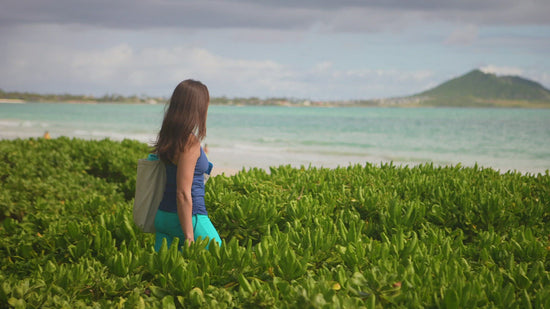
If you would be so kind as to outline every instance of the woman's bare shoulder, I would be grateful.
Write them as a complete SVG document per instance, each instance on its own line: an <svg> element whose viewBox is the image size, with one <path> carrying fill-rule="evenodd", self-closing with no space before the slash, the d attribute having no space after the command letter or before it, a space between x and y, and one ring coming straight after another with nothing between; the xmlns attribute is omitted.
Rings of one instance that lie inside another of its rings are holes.
<svg viewBox="0 0 550 309"><path fill-rule="evenodd" d="M192 156L195 157L196 155L197 159L200 155L200 142L196 136L192 134L191 134L188 139L185 146L184 147L181 151L176 153L173 163L176 164L180 161L180 157L181 158Z"/></svg>
<svg viewBox="0 0 550 309"><path fill-rule="evenodd" d="M186 144L184 148L184 151L190 151L191 153L200 152L200 142L198 138L193 134L190 134Z"/></svg>

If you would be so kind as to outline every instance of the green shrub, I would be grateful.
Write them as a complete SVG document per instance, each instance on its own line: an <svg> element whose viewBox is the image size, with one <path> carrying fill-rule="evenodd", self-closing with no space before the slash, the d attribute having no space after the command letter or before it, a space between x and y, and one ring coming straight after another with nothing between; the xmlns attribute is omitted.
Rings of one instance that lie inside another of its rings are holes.
<svg viewBox="0 0 550 309"><path fill-rule="evenodd" d="M140 233L131 220L137 159L147 156L148 145L133 141L87 141L76 139L52 139L0 140L0 307L70 307L187 308L278 307L282 308L427 307L467 308L473 307L550 308L550 174L526 175L512 172L501 174L491 169L434 166L398 167L389 164L340 167L335 169L274 167L267 171L259 169L244 170L232 177L216 176L209 180L205 197L211 218L224 240L222 247L210 246L207 251L205 239L179 251L174 246L153 252L153 235Z"/></svg>

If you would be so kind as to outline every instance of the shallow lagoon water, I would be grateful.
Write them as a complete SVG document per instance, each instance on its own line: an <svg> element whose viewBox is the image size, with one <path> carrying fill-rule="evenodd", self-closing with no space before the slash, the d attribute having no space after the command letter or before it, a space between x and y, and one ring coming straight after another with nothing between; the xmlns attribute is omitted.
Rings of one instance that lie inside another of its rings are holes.
<svg viewBox="0 0 550 309"><path fill-rule="evenodd" d="M331 167L370 163L377 164L391 162L397 165L414 165L429 162L439 165L455 165L460 163L464 166L478 165L497 169L502 171L515 170L527 173L543 173L550 168L550 110L515 109L433 108L362 108L350 107L332 108L310 107L246 106L213 106L209 108L207 142L209 149L209 157L217 166L236 169L255 167L266 168L283 164ZM36 103L20 104L0 104L0 137L5 139L39 137L47 130L52 137L64 136L92 139L109 138L115 140L129 138L152 144L160 126L164 110L164 105Z"/></svg>

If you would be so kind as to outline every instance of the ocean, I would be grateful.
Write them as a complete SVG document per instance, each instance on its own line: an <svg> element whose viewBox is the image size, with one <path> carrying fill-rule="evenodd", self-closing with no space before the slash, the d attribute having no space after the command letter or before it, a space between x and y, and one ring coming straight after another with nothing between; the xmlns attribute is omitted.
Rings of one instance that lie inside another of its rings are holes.
<svg viewBox="0 0 550 309"><path fill-rule="evenodd" d="M504 172L514 170L525 173L543 173L550 168L550 109L429 108L293 107L265 106L221 106L211 105L209 109L206 141L209 151L209 158L216 166L236 169L256 167L263 168L289 164L296 167L304 166L333 167L367 163L378 164L392 162L396 165L407 165L412 166L423 163L432 163L436 165L453 165L490 167ZM164 105L36 103L19 104L0 104L0 139L42 137L47 130L52 138L64 136L88 139L133 139L148 143L153 142L160 127L164 111Z"/></svg>

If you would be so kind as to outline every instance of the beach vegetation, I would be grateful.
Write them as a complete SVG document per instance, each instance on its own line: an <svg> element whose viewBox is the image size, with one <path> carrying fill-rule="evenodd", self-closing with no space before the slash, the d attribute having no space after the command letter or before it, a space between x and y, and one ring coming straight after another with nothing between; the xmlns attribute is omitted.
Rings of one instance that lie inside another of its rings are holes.
<svg viewBox="0 0 550 309"><path fill-rule="evenodd" d="M109 308L231 308L235 307L316 308L471 308L475 307L520 308L550 308L550 173L524 174L511 171L503 173L489 168L455 166L371 164L327 168L279 166L268 169L244 169L232 177L220 175L208 179L205 199L209 213L223 240L222 246L207 246L207 240L200 240L178 252L177 241L170 247L164 245L158 253L153 250L154 235L141 233L131 220L137 160L146 157L150 147L137 141L91 141L61 137L56 139L30 139L0 140L0 307L31 308L45 307L66 308L86 307Z"/></svg>

